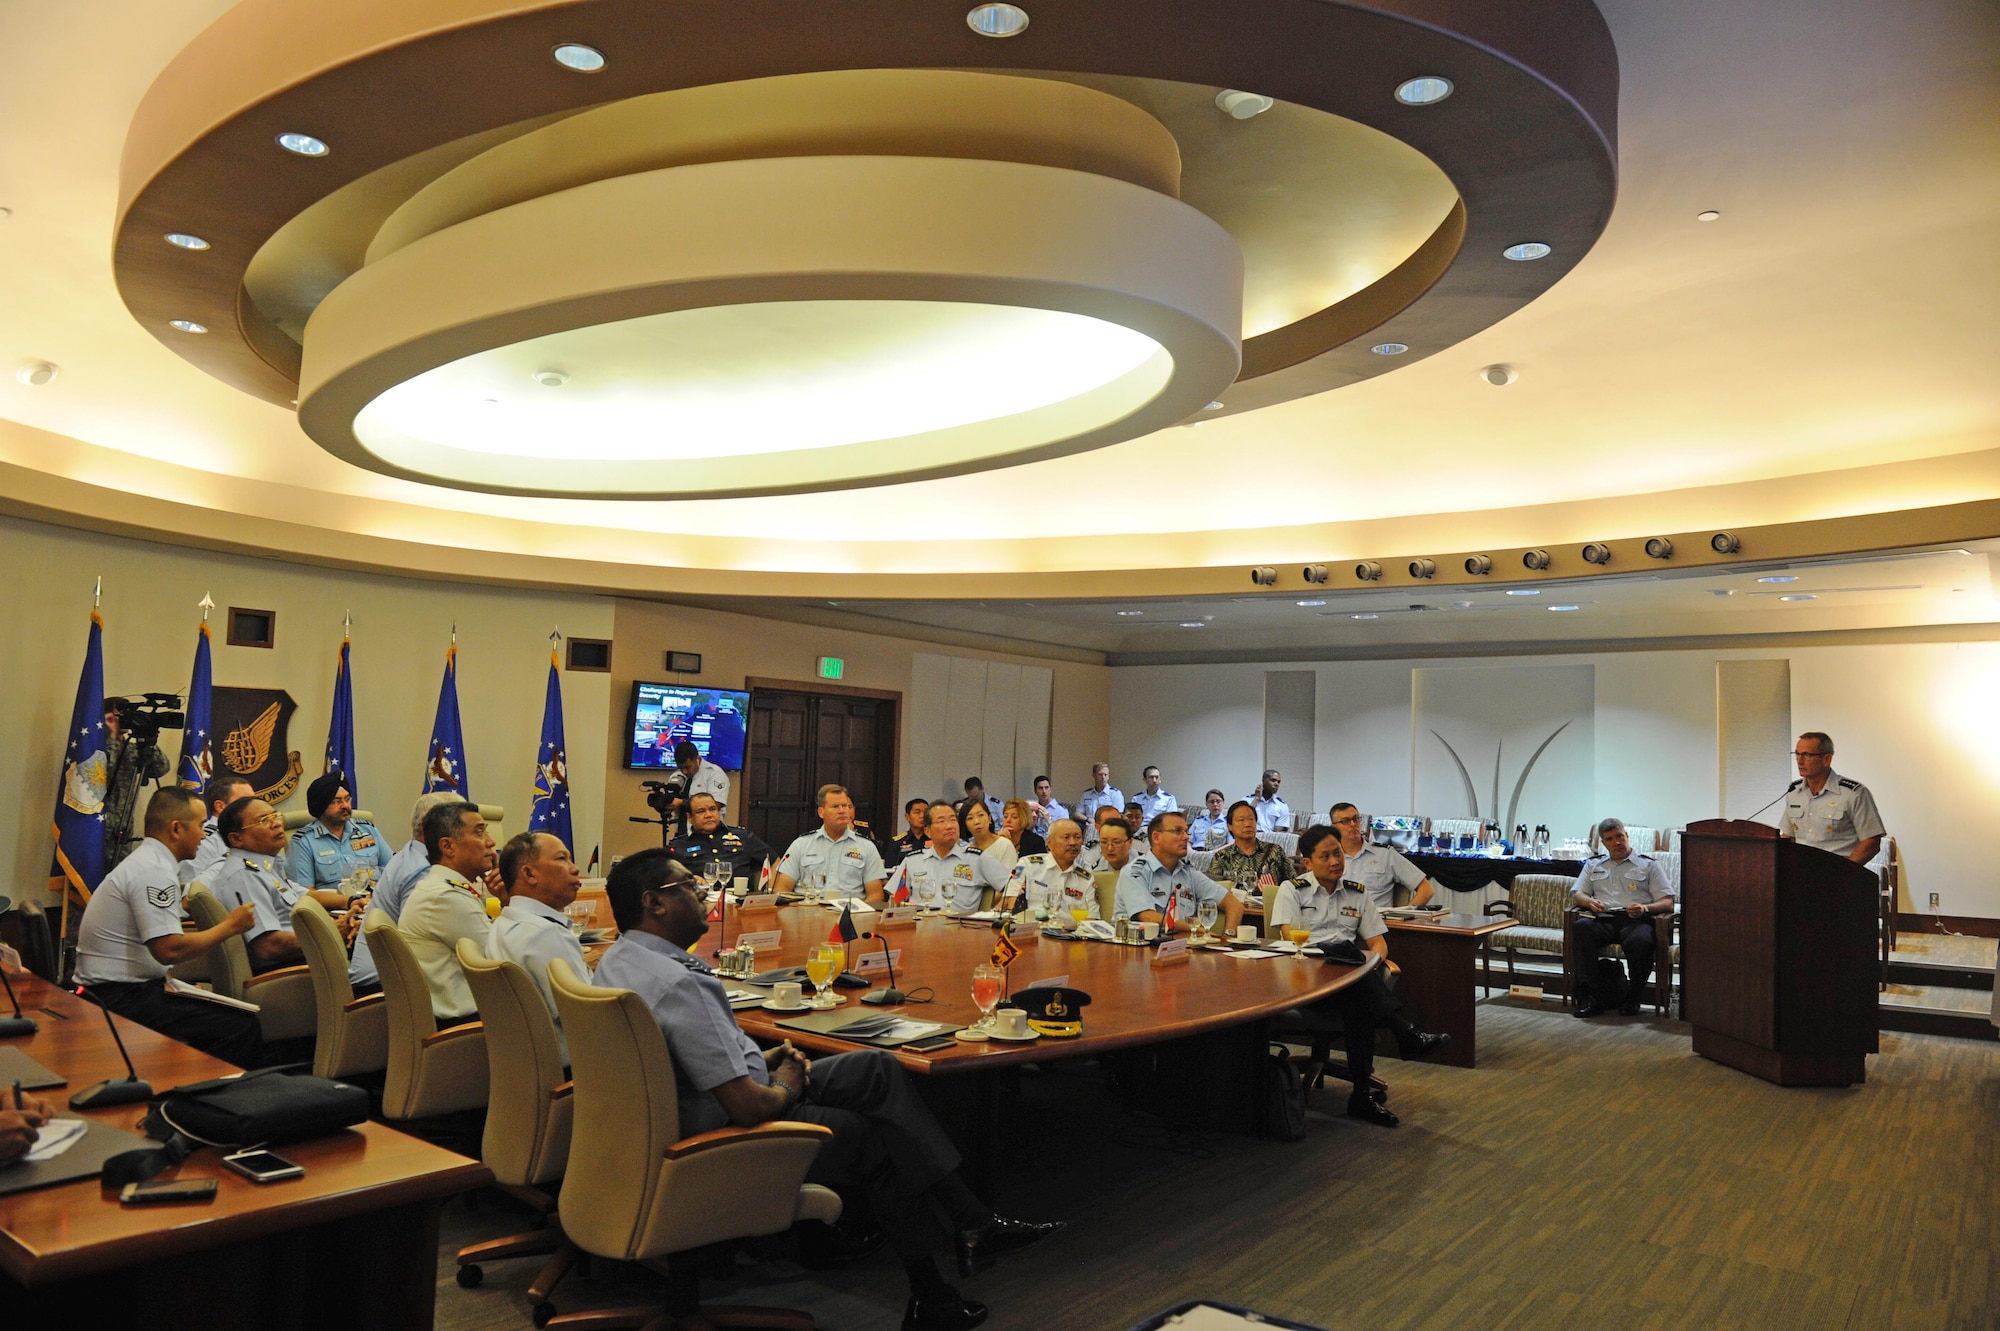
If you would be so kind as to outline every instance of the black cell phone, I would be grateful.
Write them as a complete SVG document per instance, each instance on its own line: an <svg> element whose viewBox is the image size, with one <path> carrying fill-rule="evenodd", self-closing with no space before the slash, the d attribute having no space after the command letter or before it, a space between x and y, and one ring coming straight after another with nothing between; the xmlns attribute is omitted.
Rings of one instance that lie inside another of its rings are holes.
<svg viewBox="0 0 2000 1331"><path fill-rule="evenodd" d="M958 1043L954 1035L948 1034L907 1043L904 1047L912 1052L923 1053L935 1052L952 1046Z"/></svg>
<svg viewBox="0 0 2000 1331"><path fill-rule="evenodd" d="M152 1181L126 1184L120 1192L120 1202L129 1205L139 1205L205 1201L212 1201L218 1190L218 1180L211 1177Z"/></svg>

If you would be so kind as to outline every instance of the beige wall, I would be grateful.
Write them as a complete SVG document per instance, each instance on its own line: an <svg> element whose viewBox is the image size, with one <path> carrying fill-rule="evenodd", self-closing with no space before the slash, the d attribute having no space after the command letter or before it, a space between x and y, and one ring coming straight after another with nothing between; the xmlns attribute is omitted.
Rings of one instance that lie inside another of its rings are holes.
<svg viewBox="0 0 2000 1331"><path fill-rule="evenodd" d="M203 592L216 601L213 671L216 685L284 687L298 704L286 737L309 778L322 768L342 613L352 610L358 778L363 806L376 813L396 845L407 837L409 807L418 792L446 646L455 620L460 648L459 693L473 795L506 806L511 831L524 826L540 732L551 628L586 637L610 637L614 610L608 598L529 593L415 579L388 578L162 546L0 518L0 566L6 589L0 604L0 859L9 873L3 893L45 882L51 857L49 823L66 730L83 655L94 578L104 576L105 678L107 692L182 691L189 680ZM608 675L564 673L562 678L573 793L573 827L583 855L600 838ZM274 649L228 647L222 617L230 604L277 611ZM162 737L171 760L179 754L178 734ZM304 807L301 787L286 807Z"/></svg>
<svg viewBox="0 0 2000 1331"><path fill-rule="evenodd" d="M622 599L617 602L605 783L605 855L628 854L658 843L658 830L627 821L627 817L648 814L639 782L648 775L624 769L622 744L633 680L670 680L703 687L742 688L747 676L811 682L818 656L841 656L847 663L842 685L903 693L899 787L906 796L934 792L906 790L911 735L907 720L915 656L943 652L956 656L1048 667L1054 671L1050 727L1050 773L1059 790L1077 791L1089 784L1089 766L1108 752L1110 669L1103 667L938 646L914 640L760 619L731 613ZM670 649L702 653L704 670L700 676L669 676L664 671L664 652ZM740 778L733 778L731 821L742 817ZM1001 789L998 776L988 773L989 791L1003 797L1014 792Z"/></svg>

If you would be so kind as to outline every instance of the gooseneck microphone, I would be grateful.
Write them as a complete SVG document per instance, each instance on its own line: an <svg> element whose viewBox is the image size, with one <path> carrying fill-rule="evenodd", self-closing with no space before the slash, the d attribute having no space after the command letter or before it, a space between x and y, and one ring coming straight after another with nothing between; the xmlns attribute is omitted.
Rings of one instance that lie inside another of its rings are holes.
<svg viewBox="0 0 2000 1331"><path fill-rule="evenodd" d="M17 996L14 992L4 966L0 966L0 985L4 985L8 998L12 1005L14 1014L11 1018L0 1018L0 1039L36 1034L39 1028L36 1022L24 1016ZM11 907L11 899L0 895L0 915Z"/></svg>
<svg viewBox="0 0 2000 1331"><path fill-rule="evenodd" d="M905 994L897 987L893 966L893 955L886 937L871 931L862 936L867 939L875 939L881 942L889 979L889 987L864 994L860 1000L863 1004L880 1006L900 1004L905 1001Z"/></svg>
<svg viewBox="0 0 2000 1331"><path fill-rule="evenodd" d="M78 986L77 994L98 1005L104 1011L106 1020L128 1072L128 1077L123 1080L108 1079L73 1093L68 1100L69 1108L82 1110L113 1107L149 1101L154 1094L150 1082L138 1078L133 1064L118 1032L110 1010L88 994L84 987Z"/></svg>
<svg viewBox="0 0 2000 1331"><path fill-rule="evenodd" d="M1759 815L1785 799L1790 792L1798 783L1794 782L1786 787L1778 796L1756 811L1745 817L1742 821L1754 820Z"/></svg>

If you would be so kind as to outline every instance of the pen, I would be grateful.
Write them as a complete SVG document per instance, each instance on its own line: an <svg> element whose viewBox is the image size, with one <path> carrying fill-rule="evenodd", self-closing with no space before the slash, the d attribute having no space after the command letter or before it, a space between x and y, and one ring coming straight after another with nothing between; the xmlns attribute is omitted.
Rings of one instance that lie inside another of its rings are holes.
<svg viewBox="0 0 2000 1331"><path fill-rule="evenodd" d="M16 1110L24 1109L24 1103L22 1093L22 1083L20 1079L16 1079L13 1084L13 1097Z"/></svg>

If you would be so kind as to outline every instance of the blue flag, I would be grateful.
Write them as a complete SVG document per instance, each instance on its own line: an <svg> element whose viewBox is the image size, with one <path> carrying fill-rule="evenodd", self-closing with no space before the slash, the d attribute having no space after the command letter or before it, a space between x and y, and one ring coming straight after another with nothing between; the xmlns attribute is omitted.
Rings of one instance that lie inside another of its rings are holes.
<svg viewBox="0 0 2000 1331"><path fill-rule="evenodd" d="M212 687L211 636L208 623L204 620L200 625L192 675L185 704L186 719L177 774L179 784L201 790L214 773L211 728Z"/></svg>
<svg viewBox="0 0 2000 1331"><path fill-rule="evenodd" d="M93 609L84 661L67 736L65 761L55 802L53 829L56 846L51 872L52 886L58 890L81 889L86 896L97 888L104 874L103 811L108 785L104 706L101 616Z"/></svg>
<svg viewBox="0 0 2000 1331"><path fill-rule="evenodd" d="M429 746L423 792L450 791L465 799L470 799L456 687L456 643L448 649L445 668Z"/></svg>
<svg viewBox="0 0 2000 1331"><path fill-rule="evenodd" d="M345 785L351 800L359 802L356 770L353 706L351 680L351 646L349 638L344 634L337 658L336 676L326 749L324 772L339 772L345 779Z"/></svg>
<svg viewBox="0 0 2000 1331"><path fill-rule="evenodd" d="M562 705L557 659L552 651L546 696L544 718L535 774L533 802L528 825L529 831L546 832L557 837L567 847L573 847L569 786L567 774Z"/></svg>

